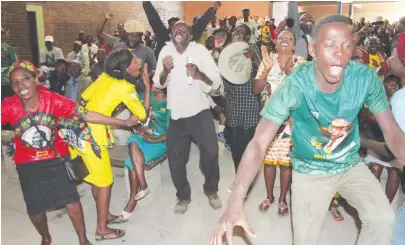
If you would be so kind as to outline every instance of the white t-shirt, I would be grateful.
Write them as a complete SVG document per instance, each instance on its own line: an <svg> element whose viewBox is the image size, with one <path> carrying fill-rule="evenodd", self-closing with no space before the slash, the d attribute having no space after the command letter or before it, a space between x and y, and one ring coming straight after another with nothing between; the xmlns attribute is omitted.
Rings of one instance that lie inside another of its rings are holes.
<svg viewBox="0 0 405 245"><path fill-rule="evenodd" d="M61 49L57 47L52 47L54 48L50 51L46 48L42 49L40 53L39 62L40 64L45 63L54 64L60 59L64 59L63 53Z"/></svg>
<svg viewBox="0 0 405 245"><path fill-rule="evenodd" d="M208 36L212 35L214 31L219 29L219 26L217 26L214 28L210 25L208 26L207 27L207 36Z"/></svg>
<svg viewBox="0 0 405 245"><path fill-rule="evenodd" d="M82 47L82 52L86 53L84 54L89 54L89 50L91 50L91 56L93 59L96 55L98 51L98 46L92 43L90 49L87 44L84 44Z"/></svg>
<svg viewBox="0 0 405 245"><path fill-rule="evenodd" d="M249 19L249 21L248 22L244 22L244 20L237 21L236 26L238 26L242 24L245 24L250 27L252 33L250 38L249 43L255 43L257 36L258 31L257 24L255 20Z"/></svg>
<svg viewBox="0 0 405 245"><path fill-rule="evenodd" d="M405 87L395 92L391 100L392 111L394 116L394 117L402 130L403 131L405 132L405 113L404 115L405 109Z"/></svg>

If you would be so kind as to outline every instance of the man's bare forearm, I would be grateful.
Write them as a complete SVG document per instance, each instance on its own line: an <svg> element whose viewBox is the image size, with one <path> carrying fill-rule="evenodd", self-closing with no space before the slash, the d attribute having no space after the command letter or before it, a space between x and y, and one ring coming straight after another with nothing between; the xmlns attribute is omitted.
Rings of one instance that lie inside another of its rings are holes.
<svg viewBox="0 0 405 245"><path fill-rule="evenodd" d="M256 129L255 135L248 145L244 153L239 166L231 197L230 196L229 203L234 202L242 204L245 197L250 186L260 167L265 155L268 146L274 137L278 130L279 126L273 122L269 120L265 119L261 119Z"/></svg>
<svg viewBox="0 0 405 245"><path fill-rule="evenodd" d="M211 79L208 78L205 74L205 73L200 72L200 80L202 81L209 86L212 86L213 83Z"/></svg>
<svg viewBox="0 0 405 245"><path fill-rule="evenodd" d="M235 181L232 194L229 199L229 203L236 202L242 204L250 186L260 167L266 150L261 149L257 141L251 141L245 151L241 160L241 162L237 172L236 180Z"/></svg>
<svg viewBox="0 0 405 245"><path fill-rule="evenodd" d="M103 31L106 24L108 20L108 19L105 18L103 23L98 31L99 36L100 35L103 34Z"/></svg>
<svg viewBox="0 0 405 245"><path fill-rule="evenodd" d="M386 140L386 144L393 154L400 162L405 163L405 135L402 131L397 134L398 135L393 135L392 139L390 139L390 138Z"/></svg>

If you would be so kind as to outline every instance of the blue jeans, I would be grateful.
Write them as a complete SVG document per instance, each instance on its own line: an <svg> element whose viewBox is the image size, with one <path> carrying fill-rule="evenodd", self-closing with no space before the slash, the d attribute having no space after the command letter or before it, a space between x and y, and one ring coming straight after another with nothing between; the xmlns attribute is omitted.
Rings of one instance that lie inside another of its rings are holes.
<svg viewBox="0 0 405 245"><path fill-rule="evenodd" d="M391 245L404 245L405 243L405 200L401 207L397 212L396 217L396 223L395 225L391 243Z"/></svg>

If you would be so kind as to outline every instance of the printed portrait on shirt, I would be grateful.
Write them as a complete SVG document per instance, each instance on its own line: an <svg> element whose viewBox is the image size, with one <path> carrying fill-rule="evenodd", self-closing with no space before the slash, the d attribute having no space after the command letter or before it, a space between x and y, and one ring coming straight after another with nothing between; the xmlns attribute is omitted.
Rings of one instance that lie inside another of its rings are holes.
<svg viewBox="0 0 405 245"><path fill-rule="evenodd" d="M333 158L338 158L345 153L346 150L345 147L350 147L347 149L353 148L353 142L349 144L345 141L350 137L353 127L353 123L351 123L347 120L343 118L334 118L329 126L325 127L320 125L319 128L320 132L325 136L323 137L313 137L311 141L312 146L320 151L321 155L317 154L314 155L314 158L320 159ZM313 113L316 118L317 113Z"/></svg>
<svg viewBox="0 0 405 245"><path fill-rule="evenodd" d="M23 142L29 145L30 147L38 149L45 148L47 147L47 143L46 140L51 141L51 132L50 128L47 127L42 125L38 125L39 132L34 126L32 126L22 134L21 138ZM45 141L44 137L47 137Z"/></svg>

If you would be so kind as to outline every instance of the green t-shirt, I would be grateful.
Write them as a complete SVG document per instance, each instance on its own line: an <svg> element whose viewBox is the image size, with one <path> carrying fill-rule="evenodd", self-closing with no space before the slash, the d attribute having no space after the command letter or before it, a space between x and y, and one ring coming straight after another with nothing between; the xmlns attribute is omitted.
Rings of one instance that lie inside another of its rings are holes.
<svg viewBox="0 0 405 245"><path fill-rule="evenodd" d="M169 126L170 117L171 117L170 111L167 107L167 100L156 100L155 97L155 93L151 91L150 98L150 104L152 108L151 113L153 114L155 118L150 120L150 129L151 127L153 133L152 138L156 139L166 134L166 132ZM142 103L144 99L144 92L140 93L139 94L139 98Z"/></svg>
<svg viewBox="0 0 405 245"><path fill-rule="evenodd" d="M357 115L365 103L374 114L386 111L389 105L383 85L374 71L365 65L351 60L345 69L343 81L336 92L328 94L321 92L317 87L314 76L314 62L307 62L299 66L279 87L274 93L261 113L263 117L280 125L291 115L293 126L292 130L293 146L293 151L291 155L294 170L304 174L323 175L339 174L347 171L359 163L360 158L357 152L360 146L360 139Z"/></svg>
<svg viewBox="0 0 405 245"><path fill-rule="evenodd" d="M2 43L1 46L1 84L4 85L8 85L10 84L8 76L9 67L16 61L16 56L13 47L12 47L6 43Z"/></svg>

